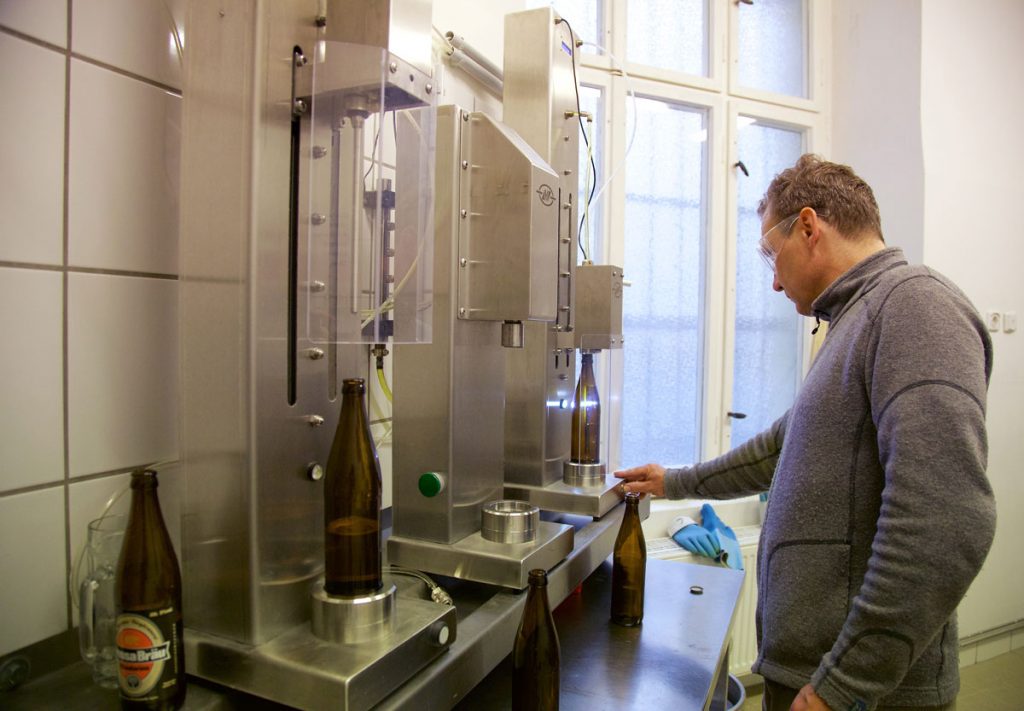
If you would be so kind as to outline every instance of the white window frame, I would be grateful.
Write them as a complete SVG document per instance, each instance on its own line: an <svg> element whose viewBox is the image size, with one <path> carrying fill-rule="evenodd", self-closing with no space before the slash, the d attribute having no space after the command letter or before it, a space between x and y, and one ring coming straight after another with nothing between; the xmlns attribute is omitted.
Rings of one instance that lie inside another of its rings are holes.
<svg viewBox="0 0 1024 711"><path fill-rule="evenodd" d="M806 152L829 153L828 114L831 102L826 80L831 66L824 48L829 47L831 14L827 0L806 0L808 8L808 82L811 98L790 97L738 87L736 79L738 22L737 0L709 0L709 77L701 77L625 62L627 0L605 0L604 36L600 41L626 69L631 89L639 96L686 104L708 111L708 169L705 176L708 203L706 215L704 317L702 352L703 374L698 415L697 457L704 460L726 452L730 447L731 423L726 414L731 408L735 335L734 320L735 298L737 179L733 166L737 161L737 118L741 115L804 132ZM594 149L602 181L623 162L629 138L626 121L632 110L626 79L611 58L580 52L580 83L602 87L605 100L602 145ZM596 205L606 229L603 242L603 262L624 266L625 184L622 167ZM621 407L612 407L609 420L609 460L613 468L643 463L621 461L622 442ZM810 326L801 333L801 381L810 365ZM622 359L610 375L612 392L623 392ZM629 348L629 334L625 334L625 347Z"/></svg>

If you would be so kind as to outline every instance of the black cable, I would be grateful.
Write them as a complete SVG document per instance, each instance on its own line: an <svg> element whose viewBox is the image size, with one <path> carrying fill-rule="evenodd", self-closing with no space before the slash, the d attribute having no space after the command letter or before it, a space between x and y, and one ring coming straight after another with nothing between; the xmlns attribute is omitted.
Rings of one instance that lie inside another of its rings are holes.
<svg viewBox="0 0 1024 711"><path fill-rule="evenodd" d="M578 245L585 261L590 259L582 242L582 230L584 219L589 213L589 208L592 202L597 182L597 169L584 126L579 91L579 84L576 69L576 55L577 49L575 35L570 23L566 18L559 18L566 25L570 33L572 66L578 119L584 143L587 148L592 171L595 178L586 202L586 207L582 212L577 234Z"/></svg>

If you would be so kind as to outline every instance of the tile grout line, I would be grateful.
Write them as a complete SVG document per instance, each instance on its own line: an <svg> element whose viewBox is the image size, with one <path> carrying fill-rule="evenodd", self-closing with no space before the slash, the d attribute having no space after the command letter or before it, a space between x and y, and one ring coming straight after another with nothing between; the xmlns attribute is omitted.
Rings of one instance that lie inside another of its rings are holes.
<svg viewBox="0 0 1024 711"><path fill-rule="evenodd" d="M69 630L74 628L73 597L77 591L73 591L71 583L73 579L71 541L69 428L69 342L69 320L68 316L69 296L69 275L67 269L69 261L69 166L71 69L72 17L72 0L67 0L66 8L67 16L65 59L63 177L62 210L63 214L62 237L62 377L63 405L63 451L64 481L63 485L65 536L65 562L66 622Z"/></svg>

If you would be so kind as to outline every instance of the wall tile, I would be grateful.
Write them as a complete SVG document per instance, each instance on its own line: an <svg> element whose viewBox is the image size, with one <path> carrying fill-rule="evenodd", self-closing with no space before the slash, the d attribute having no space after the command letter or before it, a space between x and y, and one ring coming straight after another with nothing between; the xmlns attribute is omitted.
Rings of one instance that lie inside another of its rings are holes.
<svg viewBox="0 0 1024 711"><path fill-rule="evenodd" d="M76 476L131 467L158 461L177 460L178 352L177 283L171 280L73 273L69 275L68 392L70 473Z"/></svg>
<svg viewBox="0 0 1024 711"><path fill-rule="evenodd" d="M7 268L0 268L0 371L5 375L0 378L0 491L63 480L64 472L62 303L62 274L55 272Z"/></svg>
<svg viewBox="0 0 1024 711"><path fill-rule="evenodd" d="M83 560L83 550L88 538L87 528L88 523L103 516L108 504L112 503L107 513L127 515L130 502L130 474L120 474L79 482L71 482L69 489L69 532L71 548L72 574L72 589L77 591L82 581L88 573L88 560ZM76 625L78 621L76 613L72 622Z"/></svg>
<svg viewBox="0 0 1024 711"><path fill-rule="evenodd" d="M70 539L73 565L79 568L78 582L84 577L86 563L78 564L87 540L87 529L89 522L103 516L105 511L109 514L128 515L130 508L131 495L130 486L131 473L126 473L71 483L69 499L70 505ZM181 558L181 513L184 496L183 492L184 476L175 464L158 467L158 493L162 513L180 562Z"/></svg>
<svg viewBox="0 0 1024 711"><path fill-rule="evenodd" d="M978 663L984 662L1011 651L1011 634L1005 634L978 643L977 648L977 659Z"/></svg>
<svg viewBox="0 0 1024 711"><path fill-rule="evenodd" d="M182 87L181 70L186 0L76 0L73 4L72 50L76 53L178 89ZM118 32L116 41L111 41L111 27L131 27L132 32Z"/></svg>
<svg viewBox="0 0 1024 711"><path fill-rule="evenodd" d="M41 40L66 48L67 44L67 0L3 0L0 4L0 24L9 28Z"/></svg>
<svg viewBox="0 0 1024 711"><path fill-rule="evenodd" d="M147 84L74 59L72 63L69 162L69 265L76 266L174 274L177 270L179 171L181 98Z"/></svg>
<svg viewBox="0 0 1024 711"><path fill-rule="evenodd" d="M32 72L4 70L0 75L0 120L0 182L0 260L61 265L63 257L64 107L65 59L62 54L0 32L0 67L32 67ZM7 10L7 3L0 3L0 16Z"/></svg>
<svg viewBox="0 0 1024 711"><path fill-rule="evenodd" d="M0 656L67 630L67 587L65 573L65 530L63 486L0 499L0 539L4 542L0 549L0 611Z"/></svg>

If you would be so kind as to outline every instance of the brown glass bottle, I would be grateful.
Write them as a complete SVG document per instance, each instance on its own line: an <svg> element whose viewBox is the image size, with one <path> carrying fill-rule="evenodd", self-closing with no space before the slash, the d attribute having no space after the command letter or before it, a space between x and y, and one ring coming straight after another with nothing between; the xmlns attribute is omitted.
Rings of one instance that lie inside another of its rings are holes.
<svg viewBox="0 0 1024 711"><path fill-rule="evenodd" d="M557 710L559 701L559 671L560 653L558 637L549 605L547 593L547 574L542 568L529 571L529 586L524 609L515 639L513 651L513 676L512 711Z"/></svg>
<svg viewBox="0 0 1024 711"><path fill-rule="evenodd" d="M131 479L132 502L118 565L116 588L118 607L116 644L119 667L119 686L122 709L177 710L185 704L186 687L180 567L159 507L156 471L133 472Z"/></svg>
<svg viewBox="0 0 1024 711"><path fill-rule="evenodd" d="M357 596L375 592L382 587L380 524L382 493L380 467L370 433L365 404L365 385L362 378L343 380L341 413L328 460L325 477L325 589L328 594L342 596Z"/></svg>
<svg viewBox="0 0 1024 711"><path fill-rule="evenodd" d="M614 547L612 581L611 618L614 623L624 626L635 626L641 623L643 617L646 557L646 546L639 514L640 493L630 492L625 495L625 511Z"/></svg>
<svg viewBox="0 0 1024 711"><path fill-rule="evenodd" d="M600 462L599 444L600 440L600 401L593 368L593 354L584 352L581 361L581 371L575 393L572 420L571 462L582 464L595 464Z"/></svg>

